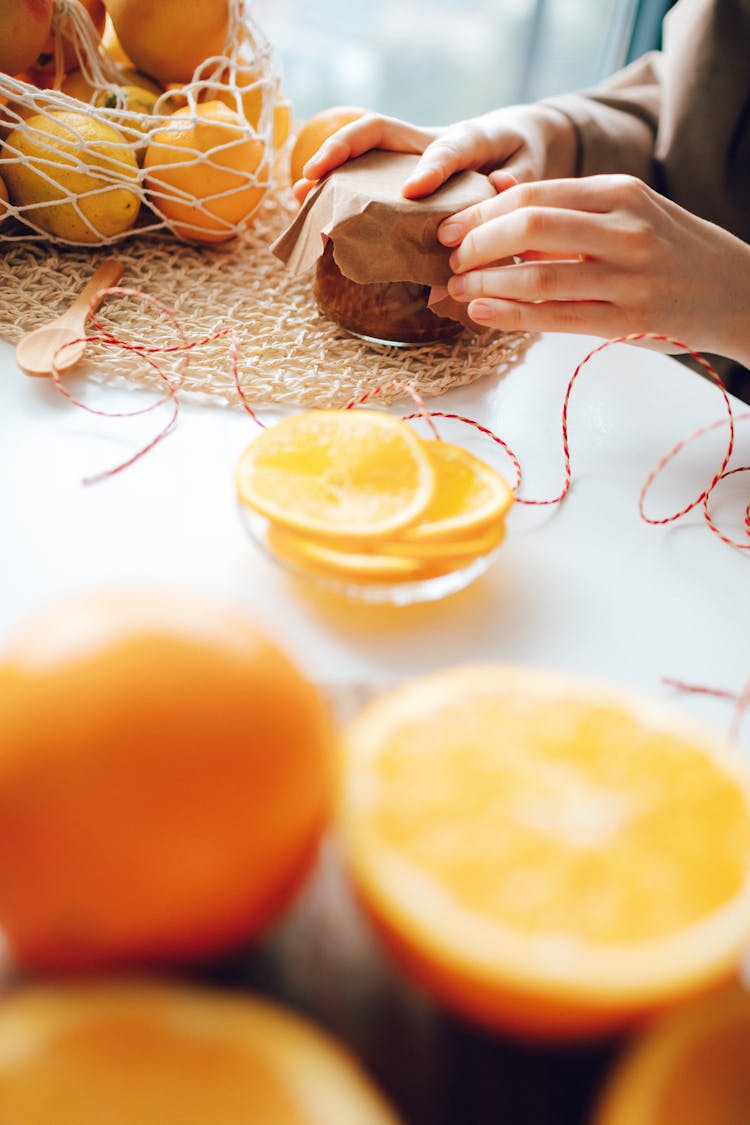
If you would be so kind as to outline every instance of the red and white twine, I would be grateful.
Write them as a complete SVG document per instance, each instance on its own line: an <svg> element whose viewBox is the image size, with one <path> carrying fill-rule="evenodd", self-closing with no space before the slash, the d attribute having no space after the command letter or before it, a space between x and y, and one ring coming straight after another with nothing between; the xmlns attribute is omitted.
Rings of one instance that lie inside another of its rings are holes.
<svg viewBox="0 0 750 1125"><path fill-rule="evenodd" d="M563 459L563 483L557 495L543 499L519 496L523 476L520 458L503 438L476 420L453 412L429 410L416 390L408 384L394 381L373 388L346 404L346 409L356 408L395 392L408 393L417 409L403 417L408 421L420 418L426 423L435 439L441 440L434 419L454 420L472 427L501 448L512 464L515 479L513 485L515 503L536 506L557 504L565 499L573 482L569 433L569 408L572 391L584 367L603 350L615 344L649 341L667 344L697 361L722 395L726 416L699 428L676 443L659 461L648 475L640 490L638 504L639 515L649 525L662 526L675 522L700 506L708 529L724 543L738 550L750 550L750 501L744 509L743 522L745 537L741 540L722 531L711 516L709 505L714 492L721 481L733 475L750 471L750 465L728 468L735 446L736 422L750 418L750 411L735 416L730 398L717 372L706 358L683 342L663 334L643 332L624 335L603 341L582 358L568 382L563 399L561 419L561 436ZM158 300L136 289L115 285L96 297L96 304L105 296L118 296L141 300L159 309L174 325L177 342L168 346L151 347L121 339L105 328L95 319L93 306L88 316L96 332L83 338L86 343L97 343L136 354L155 370L164 389L164 395L148 406L129 412L109 412L93 408L72 395L62 384L60 366L66 350L82 341L73 340L59 348L52 363L52 378L57 389L75 405L93 414L106 417L132 417L148 413L166 402L171 405L170 417L158 434L146 445L118 465L85 478L83 484L91 484L110 477L135 463L164 439L175 426L179 410L179 393L184 380L190 353L211 341L226 337L228 342L235 388L244 409L260 427L265 426L250 405L240 380L237 334L231 327L190 341L175 313ZM674 513L658 517L648 515L645 509L646 497L659 474L691 442L723 425L727 425L727 444L719 465L701 493ZM711 696L732 702L735 706L730 735L737 738L742 719L750 709L750 680L737 692L664 677L663 683L684 692ZM157 360L156 356L176 355L182 359L180 369L170 377Z"/></svg>
<svg viewBox="0 0 750 1125"><path fill-rule="evenodd" d="M519 495L523 474L519 457L502 437L476 420L453 412L429 410L416 390L408 384L393 381L373 388L346 404L347 409L362 406L376 398L398 391L412 396L417 411L404 416L407 421L420 417L427 423L435 439L441 440L434 420L440 418L457 421L474 428L501 448L513 466L515 503L536 506L557 504L566 498L572 483L572 474L569 432L569 407L572 392L582 370L598 353L615 344L649 341L665 343L696 360L721 393L727 416L696 430L675 444L660 460L648 475L640 491L638 501L639 514L646 523L657 526L675 522L702 505L704 519L712 533L725 543L740 550L750 550L750 501L746 506L743 518L745 539L741 541L721 531L710 514L709 505L712 494L721 481L733 475L750 471L750 465L728 468L735 446L736 421L750 418L750 412L735 416L729 396L716 370L704 356L685 343L663 334L641 332L619 336L603 341L588 353L577 366L566 386L561 414L561 436L563 459L563 482L560 490L554 497L535 499ZM172 406L171 418L154 439L122 463L86 478L84 483L90 484L114 475L144 456L169 433L176 423L178 412L178 394L183 382L190 353L210 342L226 337L229 345L234 385L242 405L259 427L264 425L250 405L240 379L237 334L231 327L190 341L175 313L158 300L138 290L122 286L113 286L97 296L96 305L106 296L123 296L145 301L158 309L171 320L178 338L176 344L152 347L124 340L107 330L95 319L93 307L88 315L96 332L83 338L84 343L97 343L136 354L154 369L165 390L165 396L146 407L130 412L109 412L93 408L73 396L62 384L60 365L66 350L82 342L79 338L62 345L53 358L52 377L57 389L75 405L94 414L107 417L129 417L148 413L169 400ZM662 517L649 516L645 509L646 496L660 473L692 441L725 424L728 429L727 447L717 470L700 494L677 511ZM156 360L157 356L181 355L184 361L176 376L170 377Z"/></svg>

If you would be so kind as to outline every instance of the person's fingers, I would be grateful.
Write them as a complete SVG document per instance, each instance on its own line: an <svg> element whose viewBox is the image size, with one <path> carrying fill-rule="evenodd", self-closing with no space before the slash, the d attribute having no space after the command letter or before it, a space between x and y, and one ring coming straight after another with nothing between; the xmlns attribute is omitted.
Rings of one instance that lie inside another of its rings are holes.
<svg viewBox="0 0 750 1125"><path fill-rule="evenodd" d="M504 169L492 172L489 177L497 193L495 197L470 206L452 215L441 224L437 233L439 242L447 246L457 246L471 230L498 217L530 203L524 201L533 198L531 191L522 193L511 190L522 186L515 176ZM498 196L511 191L511 205L500 205Z"/></svg>
<svg viewBox="0 0 750 1125"><path fill-rule="evenodd" d="M619 310L611 303L593 301L529 302L487 298L471 301L467 308L469 317L483 327L506 331L541 332L568 332L596 335L605 337L618 335L631 330Z"/></svg>
<svg viewBox="0 0 750 1125"><path fill-rule="evenodd" d="M450 216L439 225L437 232L438 241L446 247L458 246L470 231L495 219L498 214L494 205L495 200L491 198L473 205L469 208Z"/></svg>
<svg viewBox="0 0 750 1125"><path fill-rule="evenodd" d="M415 199L432 193L454 173L469 169L477 169L486 164L491 155L489 138L483 129L471 123L465 123L442 133L425 148L415 170L402 187L402 193L406 198Z"/></svg>
<svg viewBox="0 0 750 1125"><path fill-rule="evenodd" d="M440 226L437 233L438 239L445 246L456 246L463 239L469 228L460 217L454 222L453 217L449 217ZM496 170L489 175L489 179L498 194L515 186L518 182L514 176L504 170ZM456 214L461 215L471 212L473 219L471 225L476 225L492 217L492 209L485 207L483 211L481 203ZM481 217L486 214L486 218Z"/></svg>
<svg viewBox="0 0 750 1125"><path fill-rule="evenodd" d="M431 134L399 120L374 114L368 114L344 126L325 141L314 156L309 159L302 170L305 178L313 180L319 179L338 166L372 149L380 148L392 151L421 154L432 138Z"/></svg>
<svg viewBox="0 0 750 1125"><path fill-rule="evenodd" d="M519 181L517 177L507 169L499 169L490 173L488 177L497 193L501 193L511 187L516 186Z"/></svg>
<svg viewBox="0 0 750 1125"><path fill-rule="evenodd" d="M484 223L522 208L554 208L603 214L619 207L633 207L646 186L631 177L615 175L605 175L575 179L523 182L509 186L490 200L464 209L451 216L438 231L439 240L447 245L456 245L474 228ZM445 241L445 228L450 224L450 242ZM515 169L514 176L521 170ZM491 179L499 173L492 173Z"/></svg>
<svg viewBox="0 0 750 1125"><path fill-rule="evenodd" d="M519 301L555 301L591 299L595 297L600 301L605 293L609 301L617 301L621 296L621 279L618 272L610 267L594 262L583 263L568 260L561 262L545 262L523 263L473 271L452 277L447 284L451 296L460 301L466 302L487 297Z"/></svg>
<svg viewBox="0 0 750 1125"><path fill-rule="evenodd" d="M449 262L452 272L456 274L483 267L507 258L520 257L531 250L561 258L579 259L583 256L596 258L607 256L611 250L613 235L601 217L590 213L539 207L526 207L484 222L469 231L450 257ZM496 201L490 200L486 204L490 206Z"/></svg>
<svg viewBox="0 0 750 1125"><path fill-rule="evenodd" d="M520 184L531 182L536 182L539 178L539 162L533 158L525 146L509 156L502 164L501 168L494 169L489 173L490 179L497 176L509 175L515 183Z"/></svg>
<svg viewBox="0 0 750 1125"><path fill-rule="evenodd" d="M295 182L292 186L293 192L299 203L303 203L310 191L317 186L318 181L309 180L304 178Z"/></svg>
<svg viewBox="0 0 750 1125"><path fill-rule="evenodd" d="M451 173L443 171L438 165L420 165L402 185L402 195L407 199L415 200L430 195L442 185Z"/></svg>

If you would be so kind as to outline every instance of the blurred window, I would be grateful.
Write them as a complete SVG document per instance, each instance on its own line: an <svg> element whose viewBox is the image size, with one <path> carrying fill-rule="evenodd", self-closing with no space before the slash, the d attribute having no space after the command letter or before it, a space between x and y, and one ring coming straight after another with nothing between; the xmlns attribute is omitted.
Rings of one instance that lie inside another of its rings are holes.
<svg viewBox="0 0 750 1125"><path fill-rule="evenodd" d="M329 105L355 104L422 124L444 124L503 105L589 86L627 61L636 38L641 51L653 46L663 11L670 5L662 0L315 0L254 0L253 10L274 47L285 76L285 86L298 121Z"/></svg>

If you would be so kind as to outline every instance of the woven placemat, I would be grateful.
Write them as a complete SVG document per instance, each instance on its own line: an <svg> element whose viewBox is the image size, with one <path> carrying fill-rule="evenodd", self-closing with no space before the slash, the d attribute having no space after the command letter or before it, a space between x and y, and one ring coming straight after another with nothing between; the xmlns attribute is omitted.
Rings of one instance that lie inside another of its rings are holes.
<svg viewBox="0 0 750 1125"><path fill-rule="evenodd" d="M237 239L215 246L193 246L164 235L145 236L113 247L95 249L29 242L5 242L0 250L0 336L11 343L63 310L103 257L116 258L125 264L121 285L139 290L173 310L187 339L196 341L234 327L239 351L239 381L248 402L337 408L369 391L396 380L410 385L422 396L431 397L490 375L502 374L521 359L532 337L521 333L498 333L479 341L467 334L448 344L401 348L373 346L353 337L319 314L312 295L312 275L294 276L270 253L269 245L288 223L296 208L290 190L277 186L264 202L250 230ZM158 307L133 298L110 296L96 316L117 338L152 347L168 347L179 342L173 320ZM180 386L183 391L202 393L232 404L239 401L227 336L192 348ZM134 353L92 342L84 359L86 373L102 382L128 382L158 389L159 374ZM184 359L174 355L158 357L169 378L180 372Z"/></svg>

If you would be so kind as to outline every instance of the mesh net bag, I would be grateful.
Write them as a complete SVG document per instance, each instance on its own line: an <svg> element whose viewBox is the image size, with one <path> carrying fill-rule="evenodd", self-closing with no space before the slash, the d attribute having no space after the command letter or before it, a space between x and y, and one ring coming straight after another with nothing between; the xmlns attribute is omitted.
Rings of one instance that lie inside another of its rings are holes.
<svg viewBox="0 0 750 1125"><path fill-rule="evenodd" d="M288 406L334 407L393 383L430 397L487 376L501 376L521 360L532 338L522 333L497 333L481 343L468 334L453 342L405 349L369 346L318 312L310 275L294 275L271 253L270 244L290 222L298 207L289 187L287 128L290 117L273 51L241 0L229 0L226 45L223 53L204 59L181 89L157 90L147 114L127 104L122 72L108 54L87 12L77 0L54 0L55 58L50 90L0 73L0 174L10 184L19 169L31 172L38 196L43 184L47 197L22 200L14 189L0 232L0 337L12 343L64 310L103 258L115 258L125 266L122 283L163 304L164 308L130 299L108 299L96 314L104 330L133 347L112 349L91 336L81 368L91 379L164 391L159 375L140 353L141 348L158 350L166 374L180 383L181 393L237 405L243 400ZM212 121L209 152L184 144L200 121L201 107L218 99L233 119ZM178 321L194 348L189 353L172 355ZM106 228L103 201L125 216L121 229ZM78 65L76 80L84 101L69 94L71 76L65 46ZM177 168L191 176L186 183L171 175L170 152L180 157ZM91 134L92 124L118 130L115 141ZM56 138L46 131L62 110L64 128ZM231 361L228 332L237 341L237 372ZM158 159L146 163L148 142L156 140ZM394 388L387 397L411 401L406 390ZM197 183L200 199L190 190Z"/></svg>
<svg viewBox="0 0 750 1125"><path fill-rule="evenodd" d="M53 14L54 70L50 89L0 73L0 173L10 197L0 229L0 242L35 239L74 245L111 244L133 236L169 232L183 239L214 243L239 234L260 204L268 189L275 152L283 142L289 111L281 95L280 75L269 43L241 0L229 0L225 50L202 61L186 84L165 91L145 77L117 65L106 50L87 10L76 0L55 0Z"/></svg>

